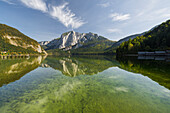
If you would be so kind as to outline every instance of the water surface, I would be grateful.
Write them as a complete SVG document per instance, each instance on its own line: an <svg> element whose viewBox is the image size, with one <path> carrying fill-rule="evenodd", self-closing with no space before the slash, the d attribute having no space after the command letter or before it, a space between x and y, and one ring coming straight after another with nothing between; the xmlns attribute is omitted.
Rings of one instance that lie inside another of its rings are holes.
<svg viewBox="0 0 170 113"><path fill-rule="evenodd" d="M170 74L168 66L170 66L168 62L163 61L159 62L156 61L123 59L117 59L114 57L99 56L68 57L54 57L50 56L46 58L40 56L27 59L12 59L0 60L0 86L0 109L1 113L82 113L130 113L169 113L170 109L170 95L169 84ZM164 68L160 67L164 64ZM156 65L151 65L153 63Z"/></svg>

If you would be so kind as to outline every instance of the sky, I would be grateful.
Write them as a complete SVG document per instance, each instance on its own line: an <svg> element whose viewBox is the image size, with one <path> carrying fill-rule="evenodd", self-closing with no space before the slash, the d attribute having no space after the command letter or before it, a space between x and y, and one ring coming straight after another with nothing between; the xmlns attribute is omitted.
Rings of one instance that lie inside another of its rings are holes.
<svg viewBox="0 0 170 113"><path fill-rule="evenodd" d="M26 35L38 41L49 41L54 39L60 37L62 33L67 32L73 30L77 32L84 33L92 32L105 37L111 40L116 41L127 36L143 32L149 30L155 26L160 24L170 19L170 0L0 0L0 23L8 25L17 29Z"/></svg>

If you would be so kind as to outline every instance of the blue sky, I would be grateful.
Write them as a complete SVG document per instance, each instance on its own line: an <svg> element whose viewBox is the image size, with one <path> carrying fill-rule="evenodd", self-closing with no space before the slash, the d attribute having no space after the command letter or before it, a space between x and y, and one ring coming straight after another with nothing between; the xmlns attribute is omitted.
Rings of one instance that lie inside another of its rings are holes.
<svg viewBox="0 0 170 113"><path fill-rule="evenodd" d="M51 40L59 37L63 33L72 30L84 33L93 32L105 37L111 40L118 40L132 34L141 33L148 30L157 25L169 19L170 19L170 0L0 0L0 23L6 24L16 28L25 34L38 41Z"/></svg>

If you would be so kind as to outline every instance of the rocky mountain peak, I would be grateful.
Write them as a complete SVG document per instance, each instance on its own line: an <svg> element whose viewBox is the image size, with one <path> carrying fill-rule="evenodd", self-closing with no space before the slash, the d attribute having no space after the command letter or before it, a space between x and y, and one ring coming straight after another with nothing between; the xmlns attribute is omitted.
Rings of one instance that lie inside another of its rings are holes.
<svg viewBox="0 0 170 113"><path fill-rule="evenodd" d="M70 32L63 33L60 38L57 39L52 41L48 44L47 45L47 46L52 47L54 48L52 49L57 49L55 48L66 50L75 49L81 47L83 44L88 42L92 40L101 39L99 38L101 37L96 34L90 32L88 33L81 33L73 31L68 31Z"/></svg>

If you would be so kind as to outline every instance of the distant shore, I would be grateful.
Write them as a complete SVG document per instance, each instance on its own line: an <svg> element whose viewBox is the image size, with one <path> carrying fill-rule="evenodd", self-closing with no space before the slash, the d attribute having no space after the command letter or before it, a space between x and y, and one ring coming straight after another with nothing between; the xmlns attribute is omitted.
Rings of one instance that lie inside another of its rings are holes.
<svg viewBox="0 0 170 113"><path fill-rule="evenodd" d="M27 58L31 56L39 56L40 55L45 56L45 54L27 54L13 55L8 54L10 55L5 54L7 55L0 55L1 60L2 59L15 58Z"/></svg>

